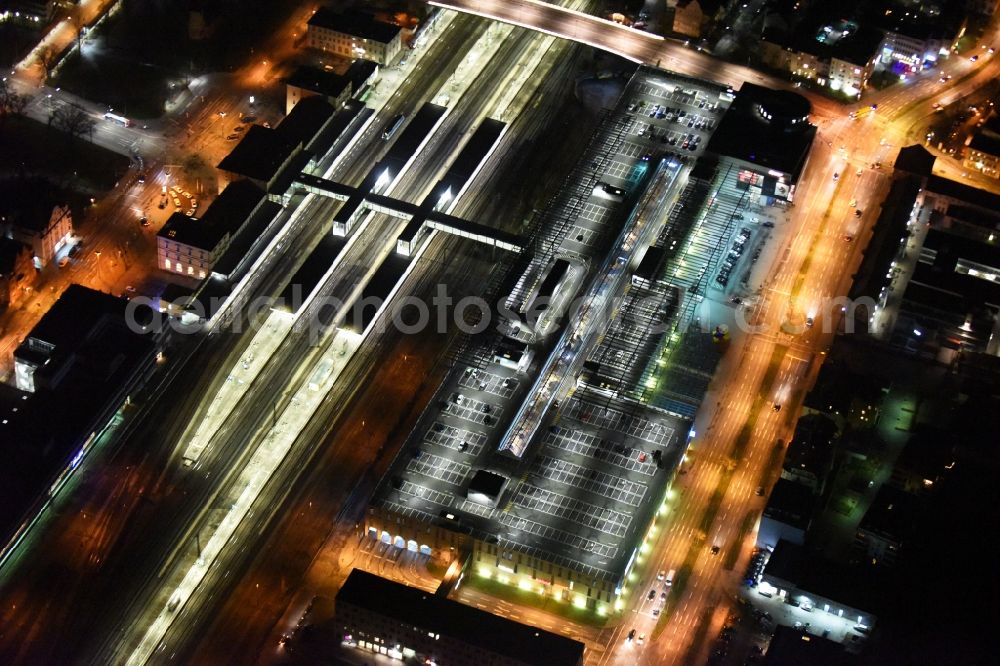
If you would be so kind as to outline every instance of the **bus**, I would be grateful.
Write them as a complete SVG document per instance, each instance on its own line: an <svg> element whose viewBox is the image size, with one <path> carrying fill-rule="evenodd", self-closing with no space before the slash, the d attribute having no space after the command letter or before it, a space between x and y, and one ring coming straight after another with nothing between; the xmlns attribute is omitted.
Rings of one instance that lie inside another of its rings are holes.
<svg viewBox="0 0 1000 666"><path fill-rule="evenodd" d="M384 140L389 140L401 126L406 118L405 114L398 114L383 131L382 138Z"/></svg>
<svg viewBox="0 0 1000 666"><path fill-rule="evenodd" d="M104 114L104 118L111 121L115 122L125 127L129 127L132 125L131 121L127 118L123 116L109 112Z"/></svg>
<svg viewBox="0 0 1000 666"><path fill-rule="evenodd" d="M868 106L859 108L858 110L853 112L849 114L850 119L854 120L858 120L862 118L870 113L874 113L877 109L877 104L871 104Z"/></svg>

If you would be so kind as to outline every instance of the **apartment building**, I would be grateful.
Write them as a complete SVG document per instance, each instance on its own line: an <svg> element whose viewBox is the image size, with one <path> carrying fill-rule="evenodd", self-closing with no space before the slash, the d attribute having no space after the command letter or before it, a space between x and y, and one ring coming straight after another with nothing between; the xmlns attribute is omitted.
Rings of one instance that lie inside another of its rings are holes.
<svg viewBox="0 0 1000 666"><path fill-rule="evenodd" d="M376 62L382 66L393 62L402 48L401 27L375 19L372 15L354 10L338 12L325 8L321 8L308 20L307 45L311 48L352 59L361 58Z"/></svg>

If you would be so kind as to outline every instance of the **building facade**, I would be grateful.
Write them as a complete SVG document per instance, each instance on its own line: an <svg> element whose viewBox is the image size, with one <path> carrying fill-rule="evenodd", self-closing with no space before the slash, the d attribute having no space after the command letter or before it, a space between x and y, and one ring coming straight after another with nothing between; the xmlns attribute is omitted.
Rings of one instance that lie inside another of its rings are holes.
<svg viewBox="0 0 1000 666"><path fill-rule="evenodd" d="M28 211L9 221L0 221L0 229L6 236L29 246L32 250L34 265L38 270L49 264L72 241L72 215L68 205L58 204L49 209L46 206L30 215Z"/></svg>
<svg viewBox="0 0 1000 666"><path fill-rule="evenodd" d="M781 539L800 545L804 544L816 503L812 490L808 487L780 477L772 489L762 514L757 539L757 545L764 548L773 549Z"/></svg>
<svg viewBox="0 0 1000 666"><path fill-rule="evenodd" d="M204 279L229 245L230 239L239 232L266 200L264 192L248 180L239 180L230 184L208 208L204 216L198 220L180 213L174 213L157 235L157 266L169 272L197 279Z"/></svg>
<svg viewBox="0 0 1000 666"><path fill-rule="evenodd" d="M699 0L678 0L674 9L674 13L672 27L674 33L697 39L701 37L703 27L707 18Z"/></svg>
<svg viewBox="0 0 1000 666"><path fill-rule="evenodd" d="M184 229L198 221L189 222L189 218L180 213L174 213L157 235L157 252L158 266L166 271L198 279L205 278L225 248L225 235L221 238L210 238L204 235Z"/></svg>
<svg viewBox="0 0 1000 666"><path fill-rule="evenodd" d="M344 76L314 68L302 66L295 70L286 82L286 114L290 113L297 103L303 99L309 97L319 95L332 105L338 107L345 101L351 97L352 91L350 83Z"/></svg>
<svg viewBox="0 0 1000 666"><path fill-rule="evenodd" d="M9 307L16 307L27 293L36 271L33 266L31 249L26 245L18 241L0 236L0 312Z"/></svg>
<svg viewBox="0 0 1000 666"><path fill-rule="evenodd" d="M1000 117L994 116L970 138L964 152L963 164L966 168L978 171L984 175L993 178L1000 178Z"/></svg>
<svg viewBox="0 0 1000 666"><path fill-rule="evenodd" d="M827 76L827 86L832 90L838 90L850 95L859 95L867 88L869 80L874 72L878 57L874 52L868 59L860 62L849 61L834 57L830 58Z"/></svg>
<svg viewBox="0 0 1000 666"><path fill-rule="evenodd" d="M69 10L77 4L76 0L1 0L0 5L0 22L7 21L14 21L27 24L33 24L44 26L54 19L62 11Z"/></svg>
<svg viewBox="0 0 1000 666"><path fill-rule="evenodd" d="M881 53L882 36L878 31L860 26L855 23L841 20L831 24L811 24L800 26L795 30L777 29L765 31L761 43L761 58L764 65L789 73L795 77L849 96L858 96L865 90L879 60Z"/></svg>
<svg viewBox="0 0 1000 666"><path fill-rule="evenodd" d="M430 524L415 518L370 505L365 522L365 538L376 540L415 552L434 556L448 563L466 554L470 556L469 565L473 573L516 587L533 590L540 595L588 608L610 607L621 592L622 582L599 576L589 576L569 566L563 566L549 558L538 557L518 550L505 548L490 540L438 525Z"/></svg>
<svg viewBox="0 0 1000 666"><path fill-rule="evenodd" d="M817 128L809 122L811 105L807 99L793 92L772 90L745 82L719 123L706 148L707 153L717 157L734 167L739 188L748 191L753 200L771 203L793 201L795 186L806 165Z"/></svg>
<svg viewBox="0 0 1000 666"><path fill-rule="evenodd" d="M900 163L922 147L902 148L896 167L897 176L885 201L862 265L851 291L851 298L868 297L876 302L871 335L907 352L947 365L957 363L965 352L1000 355L1000 247L997 243L997 230L1000 226L1000 196L929 173L934 161L930 154L922 173L901 174Z"/></svg>
<svg viewBox="0 0 1000 666"><path fill-rule="evenodd" d="M947 58L958 42L965 34L967 9L964 0L942 0L932 3L909 2L904 0L875 10L872 22L883 32L884 38L881 48L881 64L894 74L906 75L919 72L926 68L935 66L939 61Z"/></svg>
<svg viewBox="0 0 1000 666"><path fill-rule="evenodd" d="M299 66L286 81L286 114L289 114L298 102L307 97L319 95L337 109L351 97L357 96L378 73L378 64L364 60L355 60L343 74L306 66Z"/></svg>
<svg viewBox="0 0 1000 666"><path fill-rule="evenodd" d="M355 568L350 574L336 597L335 620L342 646L389 657L410 663L433 664L475 664L479 666L577 666L583 662L584 645L574 640L532 627L401 584Z"/></svg>
<svg viewBox="0 0 1000 666"><path fill-rule="evenodd" d="M308 20L307 41L308 47L351 59L362 58L384 65L394 62L402 47L402 31L397 25L377 20L369 14L356 11L335 12L322 7Z"/></svg>
<svg viewBox="0 0 1000 666"><path fill-rule="evenodd" d="M761 43L761 58L763 63L769 67L791 74L796 77L815 82L820 85L824 85L827 66L818 56L795 48L782 39L771 33L765 33Z"/></svg>
<svg viewBox="0 0 1000 666"><path fill-rule="evenodd" d="M984 149L971 144L967 149L964 161L964 166L969 169L974 169L991 178L1000 178L1000 157L995 148Z"/></svg>
<svg viewBox="0 0 1000 666"><path fill-rule="evenodd" d="M865 629L873 628L877 620L876 614L866 609L875 592L867 585L868 581L864 574L818 558L805 552L802 546L781 539L771 554L758 585L758 590L804 609L829 613L848 620Z"/></svg>
<svg viewBox="0 0 1000 666"><path fill-rule="evenodd" d="M135 326L147 326L145 319L151 311L145 305L132 310L131 320L127 314L127 300L71 283L14 352L16 385L21 391L34 392L40 390L54 391L65 385L65 379L74 373L82 373L90 379L104 381L122 366L124 340L135 341L143 349L144 365L152 342L142 332L135 330ZM81 403L94 396L80 397L76 402Z"/></svg>
<svg viewBox="0 0 1000 666"><path fill-rule="evenodd" d="M900 31L886 30L880 56L882 64L895 70L902 74L918 73L927 67L933 67L938 61L947 57L958 38L951 39L936 33Z"/></svg>

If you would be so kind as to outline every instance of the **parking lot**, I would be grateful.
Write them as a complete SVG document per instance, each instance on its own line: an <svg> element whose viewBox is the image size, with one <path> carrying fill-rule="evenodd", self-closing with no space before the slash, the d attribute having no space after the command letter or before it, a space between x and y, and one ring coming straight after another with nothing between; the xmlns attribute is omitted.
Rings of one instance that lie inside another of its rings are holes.
<svg viewBox="0 0 1000 666"><path fill-rule="evenodd" d="M691 163L704 151L708 139L728 105L725 95L717 88L697 82L672 80L657 73L648 72L640 75L630 88L624 103L629 120L628 129L630 140L623 152L629 156L640 156L644 154L661 152L686 164Z"/></svg>
<svg viewBox="0 0 1000 666"><path fill-rule="evenodd" d="M603 334L587 355L616 374L619 390L603 395L584 385L562 402L546 404L538 427L522 451L498 451L504 439L525 416L526 396L537 393L536 381L566 321L560 321L552 331L540 332L522 321L474 338L412 434L374 500L383 509L437 523L444 517L481 538L495 537L499 547L528 553L588 574L620 579L660 502L686 443L691 421L638 402L642 373L661 342L662 332L654 326L677 316L677 291L660 286L631 289L607 321L600 322ZM581 285L593 278L651 176L663 169L679 170L669 186L683 188L689 171L724 109L720 89L643 70L637 74L543 214L535 247L540 248L511 280L504 294L507 310L517 312L531 300L556 258L566 258L576 270L585 272ZM488 501L467 498L471 478L482 469L505 479L498 496ZM533 355L525 366L496 355L501 338L520 341Z"/></svg>

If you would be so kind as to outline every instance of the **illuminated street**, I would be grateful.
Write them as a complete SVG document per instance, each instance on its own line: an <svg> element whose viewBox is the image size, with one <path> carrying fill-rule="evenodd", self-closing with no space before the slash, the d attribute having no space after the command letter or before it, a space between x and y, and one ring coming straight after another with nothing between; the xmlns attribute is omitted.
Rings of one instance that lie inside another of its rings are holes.
<svg viewBox="0 0 1000 666"><path fill-rule="evenodd" d="M231 67L200 73L194 63L158 117L135 121L48 81L47 53L66 49L83 25L81 58L121 3L86 0L48 28L10 75L10 91L25 96L22 116L43 125L77 109L92 125L88 142L119 156L124 166L73 222L73 236L41 267L42 241L28 247L37 269L29 277L3 272L21 298L0 314L1 417L19 439L52 399L70 412L86 381L107 381L107 404L80 418L80 434L37 429L38 464L10 494L21 502L34 482L42 491L9 519L0 562L0 655L6 663L306 663L367 660L461 663L442 651L464 645L504 664L538 640L557 662L597 665L747 663L800 638L855 652L899 631L891 612L879 606L877 631L861 612L802 607L785 553L755 575L746 572L780 549L759 543L776 484L799 478L786 465L805 438L798 421L829 396L836 437L849 440L815 491L814 536L782 532L813 557L835 542L857 570L914 556L872 526L883 487L931 501L940 477L894 465L907 445L991 393L986 357L997 355L991 232L984 213L1000 185L926 141L938 107L960 102L1000 78L1000 24L991 16L983 34L929 67L851 101L711 54L710 42L642 30L648 13L604 19L589 0L441 0L360 16L297 4ZM482 610L465 629L436 624L419 605L387 611L357 592L375 584L353 570L419 589L444 619ZM926 292L963 306L965 345L929 352L932 333L914 302ZM865 430L877 394L920 407L934 394L962 397L876 436ZM929 191L932 176L962 184L937 187L958 204L915 209L905 233L886 232L899 190ZM830 359L861 345L883 384L828 388ZM846 295L882 261L892 261L884 307L865 318ZM935 160L924 174L893 168L901 148L924 144ZM957 448L938 454L948 471L990 456ZM413 629L410 636L377 629L367 613ZM288 83L299 67L311 71L316 91ZM973 297L955 287L976 276L990 283ZM323 36L334 20L357 33L348 40ZM449 308L412 319L445 292ZM363 81L341 73L371 58ZM861 343L849 335L862 319L872 324ZM894 371L905 363L935 365L933 371ZM50 445L72 457L43 460Z"/></svg>

